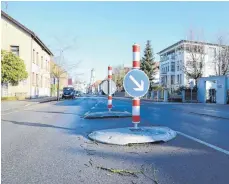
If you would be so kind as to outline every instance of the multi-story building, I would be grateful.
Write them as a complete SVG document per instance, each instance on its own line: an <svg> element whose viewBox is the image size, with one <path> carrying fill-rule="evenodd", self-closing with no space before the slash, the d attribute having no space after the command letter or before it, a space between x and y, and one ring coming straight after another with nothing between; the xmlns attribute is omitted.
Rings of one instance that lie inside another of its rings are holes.
<svg viewBox="0 0 229 184"><path fill-rule="evenodd" d="M215 66L215 57L217 50L222 46L220 46L216 44L200 42L197 42L185 40L182 40L164 49L158 53L160 56L160 83L161 85L166 87L171 91L174 89L176 89L181 86L188 86L191 80L194 82L196 82L192 79L187 77L186 72L184 72L184 68L187 67L192 67L190 64L191 58L190 60L191 54L194 54L199 61L203 61L202 77L205 77L212 76L216 75ZM190 49L189 51L188 48L191 48L190 45L194 48L200 49L200 50L194 53L190 53ZM201 49L203 49L202 51L201 53Z"/></svg>
<svg viewBox="0 0 229 184"><path fill-rule="evenodd" d="M5 92L5 96L15 96L22 93L27 97L31 97L32 98L40 96L50 96L50 60L53 55L51 51L47 47L39 38L35 33L1 10L1 30L2 34L1 45L2 45L1 49L13 52L15 54L21 58L24 62L26 66L26 70L28 73L28 77L26 80L19 82L18 86L13 86L7 83L7 89Z"/></svg>

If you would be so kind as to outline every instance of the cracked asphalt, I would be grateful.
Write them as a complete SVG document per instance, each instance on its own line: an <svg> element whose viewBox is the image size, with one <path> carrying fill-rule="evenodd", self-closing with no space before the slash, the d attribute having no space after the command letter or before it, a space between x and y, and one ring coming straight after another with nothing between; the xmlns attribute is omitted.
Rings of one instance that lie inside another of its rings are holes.
<svg viewBox="0 0 229 184"><path fill-rule="evenodd" d="M157 184L223 184L228 183L229 179L228 171L229 169L229 155L221 152L195 141L178 134L176 138L166 143L147 144L124 146L109 145L97 143L88 139L87 135L95 130L132 126L131 118L97 119L86 119L82 118L85 113L106 111L107 99L102 97L85 97L79 99L48 103L39 104L16 111L9 114L2 115L1 130L2 128L2 184L25 184L29 183L44 184L64 184L83 183L88 184L92 183L97 184L115 184L119 183L126 184L144 184L148 183ZM141 107L141 126L163 125L229 151L229 119L227 119L229 111L229 106L213 106L194 104L196 105L155 104L148 102L142 102ZM117 99L113 99L114 110L131 112L131 100ZM99 169L98 167L120 169L137 172L136 176L132 175L128 176ZM211 113L203 117L202 113ZM225 118L217 118L217 116L222 116Z"/></svg>

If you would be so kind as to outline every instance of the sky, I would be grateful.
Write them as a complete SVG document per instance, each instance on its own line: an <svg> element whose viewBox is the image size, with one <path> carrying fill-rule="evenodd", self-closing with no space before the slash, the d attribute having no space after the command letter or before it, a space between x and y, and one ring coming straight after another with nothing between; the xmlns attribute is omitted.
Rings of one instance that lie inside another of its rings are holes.
<svg viewBox="0 0 229 184"><path fill-rule="evenodd" d="M150 39L156 60L160 61L157 53L161 50L182 39L187 39L190 30L192 30L207 42L216 42L217 35L221 34L225 35L229 35L229 2L101 2L50 2L30 2L8 2L7 11L8 14L37 34L44 43L48 46L55 56L59 56L58 50L67 46L71 46L68 50L64 51L64 56L66 60L66 66L71 66L79 62L78 67L69 71L70 75L75 78L89 82L91 69L94 68L97 81L103 79L107 76L107 68L109 64L114 67L119 65L132 66L132 45L136 43L140 44L142 54L145 47L146 41ZM1 10L6 11L4 2L2 2Z"/></svg>

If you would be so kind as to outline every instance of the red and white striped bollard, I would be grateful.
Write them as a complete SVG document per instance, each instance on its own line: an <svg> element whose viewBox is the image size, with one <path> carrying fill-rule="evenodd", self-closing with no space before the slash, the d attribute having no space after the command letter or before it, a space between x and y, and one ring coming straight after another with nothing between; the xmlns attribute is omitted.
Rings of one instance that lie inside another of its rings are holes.
<svg viewBox="0 0 229 184"><path fill-rule="evenodd" d="M108 92L109 90L108 97L108 110L111 111L112 105L112 100L111 87L112 73L112 67L110 66L108 66L108 86L109 84L108 89L109 87Z"/></svg>
<svg viewBox="0 0 229 184"><path fill-rule="evenodd" d="M134 126L137 130L138 126L138 123L140 123L140 98L136 97L132 100L132 123L134 123ZM136 44L134 44L133 47L133 67L131 68L136 69L140 69L140 45Z"/></svg>

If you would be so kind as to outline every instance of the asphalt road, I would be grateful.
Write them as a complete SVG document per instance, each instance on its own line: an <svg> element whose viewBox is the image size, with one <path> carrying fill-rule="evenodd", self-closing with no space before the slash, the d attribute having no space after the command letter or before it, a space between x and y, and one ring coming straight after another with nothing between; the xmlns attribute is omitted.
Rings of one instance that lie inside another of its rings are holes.
<svg viewBox="0 0 229 184"><path fill-rule="evenodd" d="M121 127L132 126L131 118L117 119L83 119L82 117L85 113L99 111L105 111L107 102L106 98L94 97L92 98L82 98L74 100L70 100L33 105L20 110L6 114L2 113L2 183L7 184L38 183L46 184L51 183L69 184L84 183L88 184L93 183L110 184L125 183L182 184L201 184L205 183L212 184L224 184L229 182L229 154L225 151L229 151L229 120L227 117L229 110L229 106L196 105L154 104L147 102L142 102L141 107L141 126L164 125L184 134L178 136L172 141L165 143L125 146L119 146L96 143L88 139L87 135L94 130ZM114 107L113 110L127 111L131 112L131 101L122 99L113 100ZM136 171L138 173L127 176L101 169L101 167ZM215 146L213 149L209 146ZM140 170L144 172L139 173Z"/></svg>

